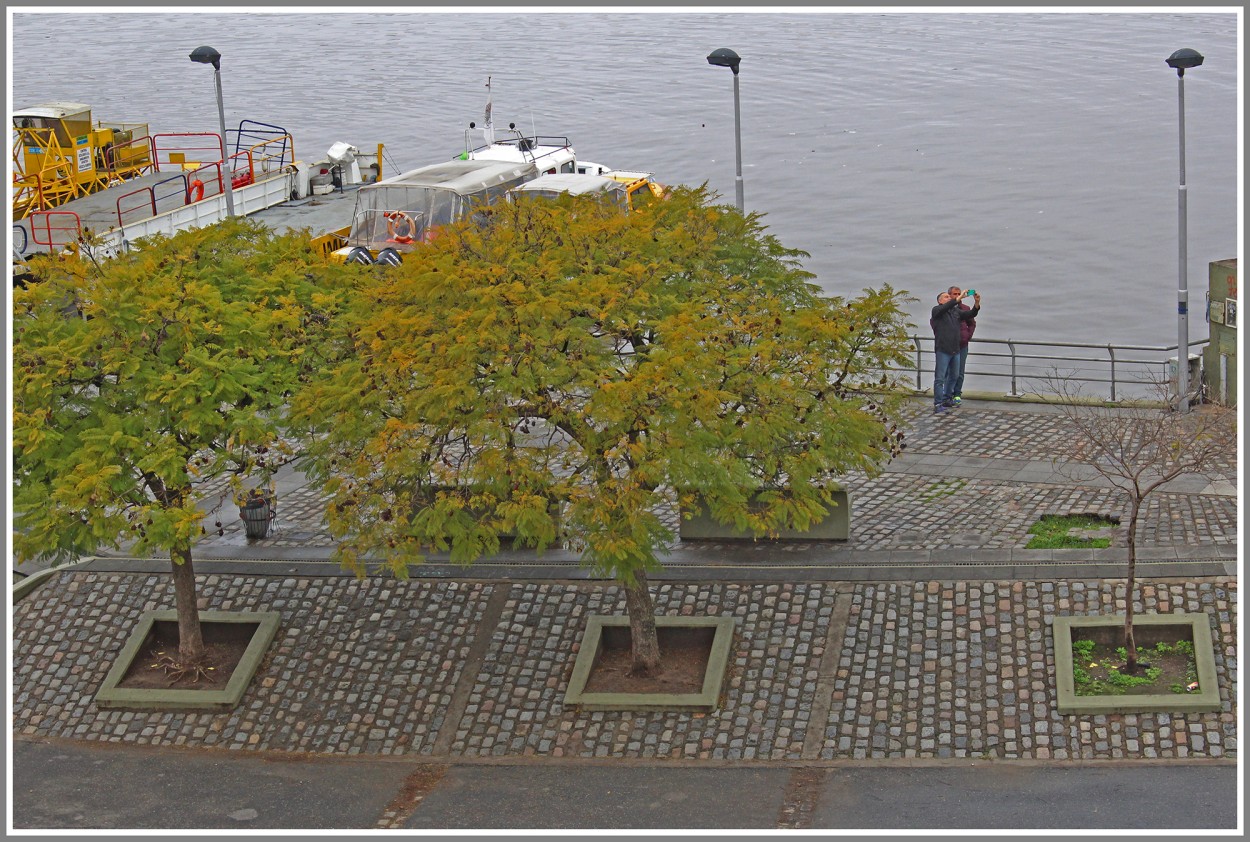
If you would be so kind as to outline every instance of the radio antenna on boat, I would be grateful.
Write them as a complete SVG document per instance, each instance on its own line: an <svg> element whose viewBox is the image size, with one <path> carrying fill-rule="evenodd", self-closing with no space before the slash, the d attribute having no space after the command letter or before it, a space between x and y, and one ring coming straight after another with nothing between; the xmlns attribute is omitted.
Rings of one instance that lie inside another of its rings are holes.
<svg viewBox="0 0 1250 842"><path fill-rule="evenodd" d="M486 145L494 144L495 140L492 117L492 107L491 78L489 75L486 85L488 95L484 117L483 134Z"/></svg>

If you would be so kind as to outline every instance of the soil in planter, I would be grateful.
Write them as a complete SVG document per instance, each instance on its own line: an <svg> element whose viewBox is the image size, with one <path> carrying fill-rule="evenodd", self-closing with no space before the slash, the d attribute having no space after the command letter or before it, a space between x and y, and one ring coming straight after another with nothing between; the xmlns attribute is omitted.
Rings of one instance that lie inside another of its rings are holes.
<svg viewBox="0 0 1250 842"><path fill-rule="evenodd" d="M661 627L657 629L661 658L659 668L648 676L632 676L628 673L632 665L630 628L626 627L605 627L602 631L600 652L593 665L585 687L585 693L684 694L702 692L704 679L715 633L715 628L675 628Z"/></svg>
<svg viewBox="0 0 1250 842"><path fill-rule="evenodd" d="M156 621L149 635L118 686L127 689L170 689L215 690L224 689L258 628L255 623L223 623L205 622L201 624L205 653L200 670L187 670L181 674L169 664L178 661L178 627L175 621Z"/></svg>
<svg viewBox="0 0 1250 842"><path fill-rule="evenodd" d="M1186 639L1175 643L1161 642L1148 646L1138 645L1138 668L1132 675L1125 671L1126 661L1123 647L1110 643L1099 643L1085 638L1073 641L1073 666L1075 695L1082 696L1181 694L1199 691L1192 643Z"/></svg>

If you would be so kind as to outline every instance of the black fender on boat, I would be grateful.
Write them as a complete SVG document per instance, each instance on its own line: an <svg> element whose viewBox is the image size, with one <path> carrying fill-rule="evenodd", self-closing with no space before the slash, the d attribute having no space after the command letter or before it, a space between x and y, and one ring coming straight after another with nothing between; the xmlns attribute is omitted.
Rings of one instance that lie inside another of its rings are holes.
<svg viewBox="0 0 1250 842"><path fill-rule="evenodd" d="M346 263L353 263L366 265L370 265L375 262L371 254L367 248L361 247L354 247L348 254L345 260Z"/></svg>
<svg viewBox="0 0 1250 842"><path fill-rule="evenodd" d="M403 258L394 248L386 247L381 250L374 261L375 264L397 266L403 263Z"/></svg>

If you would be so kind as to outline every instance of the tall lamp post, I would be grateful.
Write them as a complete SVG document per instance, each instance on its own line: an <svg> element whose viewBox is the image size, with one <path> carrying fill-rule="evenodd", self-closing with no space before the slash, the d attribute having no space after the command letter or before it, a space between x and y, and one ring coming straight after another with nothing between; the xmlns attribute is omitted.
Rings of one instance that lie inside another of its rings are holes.
<svg viewBox="0 0 1250 842"><path fill-rule="evenodd" d="M1178 410L1183 413L1189 410L1189 362L1187 264L1187 191L1185 169L1185 129L1184 74L1186 69L1200 66L1205 58L1194 50L1186 48L1175 51L1165 62L1177 71L1178 79L1179 115L1179 159L1178 216L1178 371Z"/></svg>
<svg viewBox="0 0 1250 842"><path fill-rule="evenodd" d="M217 103L222 145L223 187L226 203L227 215L231 217L235 216L232 188L232 178L227 151L227 138L220 72L220 53L211 47L207 46L200 46L191 52L189 57L194 63L211 64L214 70Z"/></svg>
<svg viewBox="0 0 1250 842"><path fill-rule="evenodd" d="M743 178L742 169L741 130L739 82L738 78L740 58L736 52L727 48L719 48L708 55L707 60L710 65L728 67L732 70L734 87L735 127L736 161L736 191L737 205L739 212L745 215Z"/></svg>

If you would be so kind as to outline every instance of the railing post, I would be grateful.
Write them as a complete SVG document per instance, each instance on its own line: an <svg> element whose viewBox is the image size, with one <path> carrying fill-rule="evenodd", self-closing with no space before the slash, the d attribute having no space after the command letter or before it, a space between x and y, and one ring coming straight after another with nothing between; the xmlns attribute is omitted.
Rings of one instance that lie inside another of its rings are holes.
<svg viewBox="0 0 1250 842"><path fill-rule="evenodd" d="M1110 398L1113 403L1117 401L1116 388L1116 361L1114 347L1108 343L1107 348L1110 358Z"/></svg>
<svg viewBox="0 0 1250 842"><path fill-rule="evenodd" d="M1011 358L1011 388L1010 395L1013 397L1020 397L1017 387L1017 362L1015 344L1010 338L1007 341Z"/></svg>
<svg viewBox="0 0 1250 842"><path fill-rule="evenodd" d="M912 338L916 349L916 388L918 391L922 389L921 378L921 354L922 354L919 336L913 334Z"/></svg>

